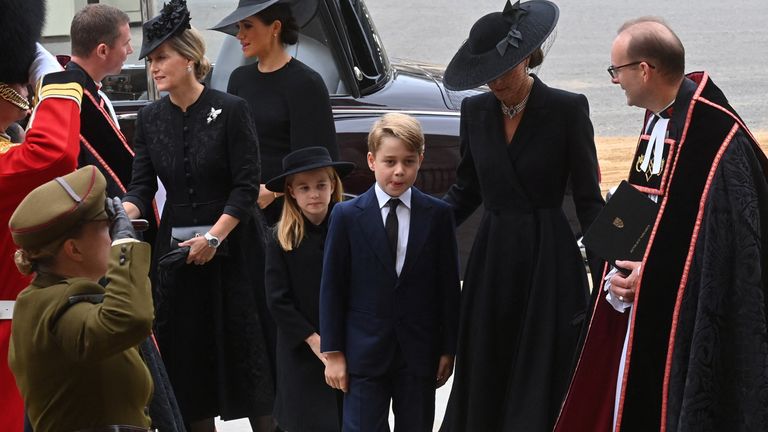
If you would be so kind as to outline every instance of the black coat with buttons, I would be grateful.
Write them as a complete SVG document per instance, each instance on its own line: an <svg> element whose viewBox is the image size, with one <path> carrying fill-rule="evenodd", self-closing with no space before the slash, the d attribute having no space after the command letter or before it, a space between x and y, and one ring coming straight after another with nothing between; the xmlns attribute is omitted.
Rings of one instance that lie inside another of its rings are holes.
<svg viewBox="0 0 768 432"><path fill-rule="evenodd" d="M183 415L189 421L221 415L224 420L271 412L273 393L272 379L259 319L259 292L263 292L263 236L252 216L259 191L259 150L257 136L247 103L238 97L205 88L196 102L183 111L172 103L168 96L139 110L136 126L132 180L124 199L136 205L143 215L153 211L152 202L159 177L166 189L166 200L153 256L156 260L170 250L170 228L214 224L224 212L240 220L239 224L226 239L221 254L203 266L183 265L167 272L155 286L156 332L158 343Z"/></svg>
<svg viewBox="0 0 768 432"><path fill-rule="evenodd" d="M305 234L299 246L290 251L283 250L274 234L267 242L266 263L266 290L269 309L277 325L277 359L276 378L277 390L274 415L282 429L293 432L332 432L341 430L341 400L343 393L326 385L324 373L325 367L304 340L319 330L319 298L325 238L327 234L328 222L327 217L321 224L315 225L304 217Z"/></svg>

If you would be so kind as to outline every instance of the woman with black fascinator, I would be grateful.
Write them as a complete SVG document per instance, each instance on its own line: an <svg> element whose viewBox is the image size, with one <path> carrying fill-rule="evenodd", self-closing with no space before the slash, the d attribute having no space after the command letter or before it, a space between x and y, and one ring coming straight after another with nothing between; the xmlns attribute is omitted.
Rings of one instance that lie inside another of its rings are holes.
<svg viewBox="0 0 768 432"><path fill-rule="evenodd" d="M454 206L457 223L464 221L482 203L485 210L467 265L462 292L461 320L454 381L441 431L551 431L567 387L578 349L580 333L589 301L588 282L578 246L562 208L566 184L571 180L578 218L585 231L603 206L599 185L599 174L587 99L582 95L548 87L530 70L543 62L542 46L554 30L559 14L558 6L546 0L533 0L512 5L508 2L503 12L490 13L476 21L467 39L448 66L444 76L445 86L453 90L464 90L487 84L491 91L463 100L461 111L461 157L456 182L443 198Z"/></svg>
<svg viewBox="0 0 768 432"><path fill-rule="evenodd" d="M132 180L123 201L128 214L134 218L151 213L158 177L166 187L167 197L153 254L158 261L159 280L154 289L157 340L185 422L191 432L215 431L214 418L219 415L223 420L269 415L272 409L274 387L260 322L256 297L264 288L263 271L253 263L263 261L262 235L252 217L252 210L259 191L259 146L248 104L240 98L208 88L201 82L210 69L202 37L190 24L190 15L184 0L173 0L164 6L160 15L145 23L140 58L147 57L149 70L159 90L169 94L139 111L136 126Z"/></svg>

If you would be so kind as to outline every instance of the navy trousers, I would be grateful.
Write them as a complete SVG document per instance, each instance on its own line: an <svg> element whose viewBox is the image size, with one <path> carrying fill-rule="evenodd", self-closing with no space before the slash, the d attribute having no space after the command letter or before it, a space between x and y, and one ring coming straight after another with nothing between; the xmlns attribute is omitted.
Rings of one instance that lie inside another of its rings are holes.
<svg viewBox="0 0 768 432"><path fill-rule="evenodd" d="M392 362L392 366L385 375L372 377L351 374L349 378L349 391L344 395L343 414L343 432L390 432L388 420L391 401L395 420L395 432L429 432L433 431L435 404L436 376L423 377L408 374L406 365L398 350Z"/></svg>

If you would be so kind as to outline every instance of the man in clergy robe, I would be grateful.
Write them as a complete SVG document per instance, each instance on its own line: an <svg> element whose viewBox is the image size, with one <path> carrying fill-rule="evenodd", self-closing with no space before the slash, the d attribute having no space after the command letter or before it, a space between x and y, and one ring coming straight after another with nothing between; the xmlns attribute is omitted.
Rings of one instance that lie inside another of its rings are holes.
<svg viewBox="0 0 768 432"><path fill-rule="evenodd" d="M626 22L612 44L610 76L624 91L629 105L646 109L645 120L627 181L657 201L660 206L642 262L619 261L615 265L632 272L627 276L606 267L605 282L595 304L586 340L555 429L559 432L768 430L768 214L768 161L755 139L706 72L684 73L684 47L673 31L659 18L646 17Z"/></svg>

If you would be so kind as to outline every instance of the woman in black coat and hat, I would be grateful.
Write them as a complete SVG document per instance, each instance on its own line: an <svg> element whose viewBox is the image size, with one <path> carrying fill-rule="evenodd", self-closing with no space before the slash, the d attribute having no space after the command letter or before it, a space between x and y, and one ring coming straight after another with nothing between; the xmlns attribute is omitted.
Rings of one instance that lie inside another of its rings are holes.
<svg viewBox="0 0 768 432"><path fill-rule="evenodd" d="M155 288L156 326L157 340L184 419L191 432L215 430L213 417L220 416L225 420L248 417L256 424L257 418L270 415L273 403L273 383L259 319L257 296L263 289L263 254L262 235L251 215L259 187L258 141L247 103L240 98L205 87L201 82L210 68L201 36L190 25L190 15L183 0L172 0L163 9L160 15L144 24L144 35L140 58L147 57L150 71L160 91L167 91L168 95L138 111L132 179L123 201L127 211L134 218L151 213L158 177L166 187L167 196L153 253L156 259L174 250L188 250L184 260L174 266L165 266L167 259L160 258L160 280Z"/></svg>
<svg viewBox="0 0 768 432"><path fill-rule="evenodd" d="M542 45L554 29L560 12L555 4L545 0L533 0L506 6L504 11L483 16L472 28L468 39L453 58L443 79L448 89L463 90L487 84L491 92L464 99L461 110L461 157L456 181L443 199L454 205L457 223L461 223L482 203L486 209L468 261L463 287L460 331L454 381L441 431L546 431L552 428L570 378L589 297L586 274L577 243L561 208L567 183L570 177L579 221L585 231L604 205L599 190L598 166L587 100L584 96L548 87L529 71L543 61Z"/></svg>

